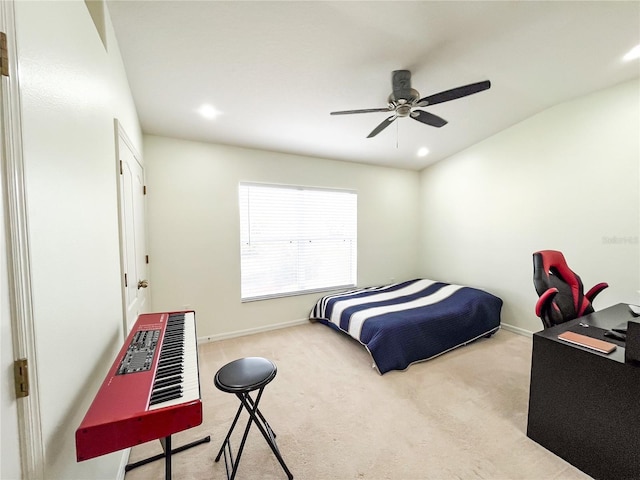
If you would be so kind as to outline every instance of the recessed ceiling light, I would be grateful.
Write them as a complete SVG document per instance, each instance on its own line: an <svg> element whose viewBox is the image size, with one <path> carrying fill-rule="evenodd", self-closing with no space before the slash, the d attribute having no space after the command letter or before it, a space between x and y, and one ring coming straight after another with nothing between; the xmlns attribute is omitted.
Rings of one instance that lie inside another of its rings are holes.
<svg viewBox="0 0 640 480"><path fill-rule="evenodd" d="M419 157L423 157L427 155L429 153L429 149L425 147L423 147L418 150L417 154Z"/></svg>
<svg viewBox="0 0 640 480"><path fill-rule="evenodd" d="M222 112L218 111L216 108L211 105L207 104L203 104L198 110L199 114L208 119L213 119L220 115Z"/></svg>
<svg viewBox="0 0 640 480"><path fill-rule="evenodd" d="M633 48L626 54L624 55L623 60L625 61L629 61L634 60L640 58L640 45L638 45Z"/></svg>

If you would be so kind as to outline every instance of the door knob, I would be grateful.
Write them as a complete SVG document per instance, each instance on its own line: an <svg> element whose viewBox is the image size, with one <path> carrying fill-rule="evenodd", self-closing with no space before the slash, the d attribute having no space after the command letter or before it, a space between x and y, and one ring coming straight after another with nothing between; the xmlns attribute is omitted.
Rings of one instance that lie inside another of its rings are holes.
<svg viewBox="0 0 640 480"><path fill-rule="evenodd" d="M143 288L147 288L148 286L148 280L140 280L138 283L138 289Z"/></svg>

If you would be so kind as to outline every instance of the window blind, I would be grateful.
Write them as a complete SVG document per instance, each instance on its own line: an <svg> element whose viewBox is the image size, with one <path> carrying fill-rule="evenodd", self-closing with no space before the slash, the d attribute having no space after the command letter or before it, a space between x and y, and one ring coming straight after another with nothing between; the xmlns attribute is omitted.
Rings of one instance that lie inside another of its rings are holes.
<svg viewBox="0 0 640 480"><path fill-rule="evenodd" d="M353 191L247 183L239 183L241 274L241 296L243 301L297 294L355 285L357 276L357 194Z"/></svg>

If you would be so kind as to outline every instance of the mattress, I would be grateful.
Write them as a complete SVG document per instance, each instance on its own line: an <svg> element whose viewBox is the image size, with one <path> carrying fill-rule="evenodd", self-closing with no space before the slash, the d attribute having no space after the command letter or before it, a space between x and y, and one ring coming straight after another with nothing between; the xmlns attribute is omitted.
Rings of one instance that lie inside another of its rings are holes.
<svg viewBox="0 0 640 480"><path fill-rule="evenodd" d="M483 290L426 279L416 279L389 285L360 288L340 293L324 296L317 301L310 313L310 318L349 335L366 347L372 358L374 366L381 375L392 370L404 370L414 363L429 359L482 337L491 335L500 328L501 299Z"/></svg>

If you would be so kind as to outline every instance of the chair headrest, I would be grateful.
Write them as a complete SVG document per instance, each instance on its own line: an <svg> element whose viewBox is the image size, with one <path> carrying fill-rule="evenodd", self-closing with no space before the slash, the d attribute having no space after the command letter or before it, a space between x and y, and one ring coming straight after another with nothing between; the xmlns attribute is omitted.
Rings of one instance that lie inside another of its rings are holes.
<svg viewBox="0 0 640 480"><path fill-rule="evenodd" d="M561 288L559 281L565 284L571 289L571 301L576 312L581 314L586 307L583 291L583 286L581 278L575 272L570 269L562 252L555 250L542 250L534 253L534 281L536 289L540 296L548 287L556 287Z"/></svg>
<svg viewBox="0 0 640 480"><path fill-rule="evenodd" d="M546 275L552 272L559 275L565 282L570 284L575 282L574 278L578 275L570 269L562 252L555 250L542 250L533 254L538 255L542 258L542 266Z"/></svg>

